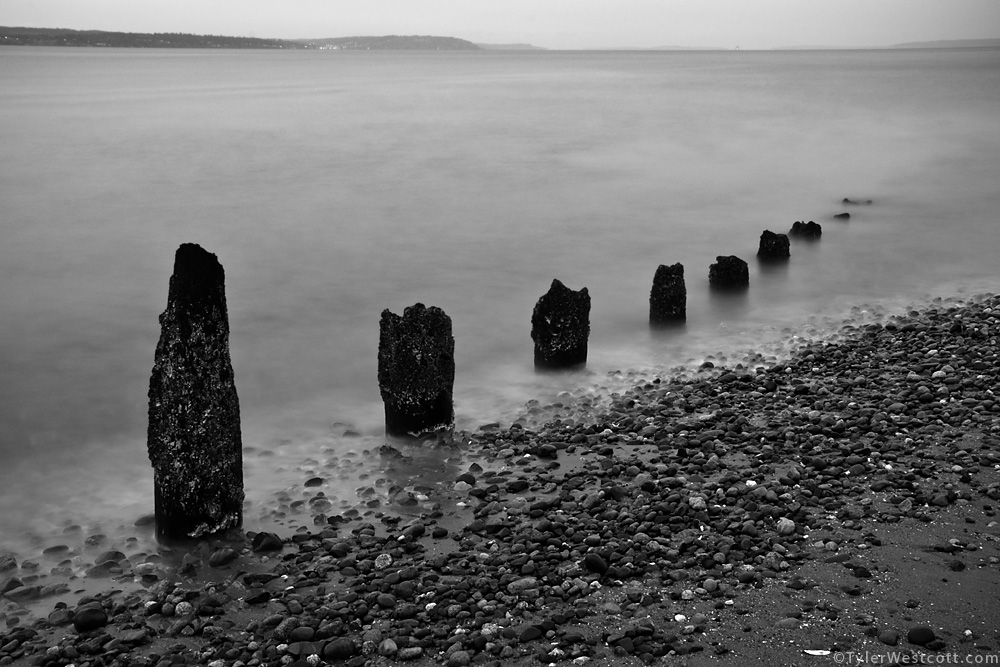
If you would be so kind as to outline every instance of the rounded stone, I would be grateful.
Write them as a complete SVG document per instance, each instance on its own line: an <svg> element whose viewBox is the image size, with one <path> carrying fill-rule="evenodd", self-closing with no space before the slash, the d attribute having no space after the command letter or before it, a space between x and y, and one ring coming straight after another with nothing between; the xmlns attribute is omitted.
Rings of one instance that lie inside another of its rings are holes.
<svg viewBox="0 0 1000 667"><path fill-rule="evenodd" d="M907 640L912 644L923 646L934 640L936 636L932 628L925 626L915 626L908 631L907 636Z"/></svg>
<svg viewBox="0 0 1000 667"><path fill-rule="evenodd" d="M92 631L105 626L108 622L108 617L106 613L99 603L90 603L82 606L77 609L73 617L73 624L75 629L80 633Z"/></svg>
<svg viewBox="0 0 1000 667"><path fill-rule="evenodd" d="M358 653L357 645L352 638L341 637L333 640L326 644L323 650L323 658L329 660L335 660L351 658Z"/></svg>

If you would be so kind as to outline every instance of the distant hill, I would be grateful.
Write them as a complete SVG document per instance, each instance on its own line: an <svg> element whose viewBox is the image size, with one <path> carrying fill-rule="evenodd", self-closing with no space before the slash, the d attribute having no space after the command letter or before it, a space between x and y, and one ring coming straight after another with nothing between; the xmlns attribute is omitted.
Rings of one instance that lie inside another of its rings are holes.
<svg viewBox="0 0 1000 667"><path fill-rule="evenodd" d="M425 36L404 36L390 35L388 36L362 36L301 40L296 40L308 48L339 50L480 50L480 47L473 43L462 39L451 37Z"/></svg>
<svg viewBox="0 0 1000 667"><path fill-rule="evenodd" d="M890 48L967 48L1000 47L1000 39L967 39L965 40L944 40L925 42L915 42L892 45Z"/></svg>
<svg viewBox="0 0 1000 667"><path fill-rule="evenodd" d="M131 33L89 30L83 31L67 29L12 27L0 26L0 45L102 47L145 48L202 48L301 49L305 46L295 41L244 37L184 34L180 33Z"/></svg>
<svg viewBox="0 0 1000 667"><path fill-rule="evenodd" d="M316 39L284 40L277 39L172 33L133 33L90 30L14 27L0 27L0 45L148 48L222 48L245 49L313 49L346 50L480 50L479 46L469 41L451 37L425 36L362 36Z"/></svg>

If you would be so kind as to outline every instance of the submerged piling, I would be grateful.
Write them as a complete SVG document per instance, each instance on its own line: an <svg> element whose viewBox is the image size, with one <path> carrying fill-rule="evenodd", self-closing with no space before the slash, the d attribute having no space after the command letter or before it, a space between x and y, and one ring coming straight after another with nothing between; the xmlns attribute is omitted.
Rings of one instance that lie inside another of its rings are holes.
<svg viewBox="0 0 1000 667"><path fill-rule="evenodd" d="M683 322L686 318L686 287L684 279L684 267L680 262L671 266L659 265L655 273L650 295L649 322L653 325Z"/></svg>
<svg viewBox="0 0 1000 667"><path fill-rule="evenodd" d="M229 330L224 271L216 256L193 243L179 246L169 284L167 308L159 317L161 328L149 388L147 449L154 471L154 498L157 539L165 542L199 537L242 526L243 480L240 413L229 349Z"/></svg>
<svg viewBox="0 0 1000 667"><path fill-rule="evenodd" d="M385 411L386 434L397 437L415 436L438 429L451 427L454 422L453 389L455 372L454 345L451 319L443 310L418 303L405 309L402 317L385 309L381 315L378 360L378 380Z"/></svg>
<svg viewBox="0 0 1000 667"><path fill-rule="evenodd" d="M534 364L537 369L553 369L568 368L585 364L588 352L590 299L587 287L575 292L568 288L558 280L554 279L548 292L538 299L533 311L531 336L534 341Z"/></svg>
<svg viewBox="0 0 1000 667"><path fill-rule="evenodd" d="M760 237L757 258L763 261L780 261L790 259L790 243L788 235L772 232L769 230L764 230Z"/></svg>
<svg viewBox="0 0 1000 667"><path fill-rule="evenodd" d="M716 263L710 265L709 274L710 287L725 289L743 288L749 286L749 269L747 263L739 257L732 255L730 256L717 256Z"/></svg>

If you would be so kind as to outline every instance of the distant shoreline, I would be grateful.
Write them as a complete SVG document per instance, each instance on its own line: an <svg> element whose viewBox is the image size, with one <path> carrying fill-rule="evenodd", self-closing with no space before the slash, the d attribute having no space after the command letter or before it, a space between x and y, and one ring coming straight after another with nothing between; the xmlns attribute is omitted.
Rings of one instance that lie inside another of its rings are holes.
<svg viewBox="0 0 1000 667"><path fill-rule="evenodd" d="M0 26L0 46L50 46L116 48L175 48L323 50L389 50L452 51L497 50L536 51L557 50L580 51L720 51L741 50L738 48L685 46L619 47L596 47L576 49L555 49L523 43L476 43L455 37L409 35L357 36L311 39L282 39L178 33L148 33ZM903 49L1000 48L1000 38L945 40L903 43L885 46L859 47L794 45L753 50L880 50Z"/></svg>

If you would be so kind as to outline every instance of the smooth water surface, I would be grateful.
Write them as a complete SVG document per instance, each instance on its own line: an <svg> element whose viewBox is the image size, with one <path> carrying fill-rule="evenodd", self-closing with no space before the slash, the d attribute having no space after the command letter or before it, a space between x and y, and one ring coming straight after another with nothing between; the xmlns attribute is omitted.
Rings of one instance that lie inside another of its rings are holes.
<svg viewBox="0 0 1000 667"><path fill-rule="evenodd" d="M285 484L299 484L303 458L336 456L358 443L342 436L348 428L377 443L382 419L376 375L379 314L420 302L441 307L453 318L457 354L456 405L460 427L513 419L526 400L602 380L613 369L667 367L764 348L778 350L796 334L816 333L863 309L898 309L935 295L996 291L1000 199L1000 50L781 52L527 52L437 53L57 49L0 47L0 489L0 543L23 554L64 531L112 532L151 510L151 473L145 452L146 392L175 249L192 241L217 254L226 269L233 363L242 406L249 506L259 506ZM589 372L538 377L532 369L531 309L553 278L592 294ZM689 323L673 331L650 331L647 322L649 288L658 263L686 265ZM796 219L822 223L822 241L794 244L788 266L763 268L754 259L761 231L787 232ZM736 296L709 293L706 274L716 256L735 254L751 263L751 288ZM875 201L872 206L842 207L843 197ZM853 215L846 224L831 218L843 210Z"/></svg>

